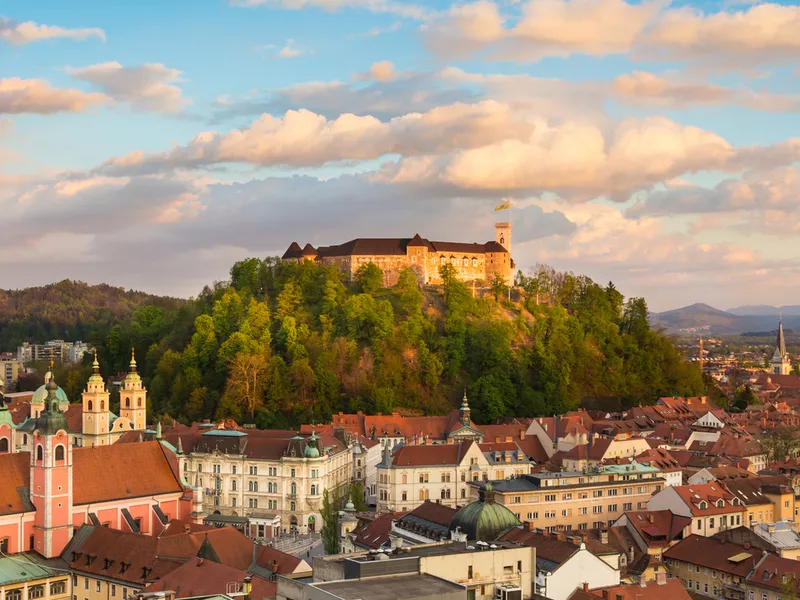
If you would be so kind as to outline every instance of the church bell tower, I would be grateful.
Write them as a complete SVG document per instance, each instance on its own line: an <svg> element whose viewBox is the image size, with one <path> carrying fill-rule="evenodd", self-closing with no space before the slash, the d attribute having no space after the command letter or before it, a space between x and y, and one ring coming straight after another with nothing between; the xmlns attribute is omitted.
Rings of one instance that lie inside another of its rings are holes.
<svg viewBox="0 0 800 600"><path fill-rule="evenodd" d="M107 445L109 441L108 436L110 424L110 395L106 388L104 380L100 372L100 367L95 349L92 375L88 378L86 390L82 393L82 424L83 446L87 447L99 445Z"/></svg>
<svg viewBox="0 0 800 600"><path fill-rule="evenodd" d="M67 420L59 409L59 402L56 396L58 388L52 376L46 386L47 396L44 409L36 422L30 455L30 499L35 508L33 531L33 549L47 559L59 556L70 540L73 532L72 516L73 502L72 477L72 447L69 440Z"/></svg>
<svg viewBox="0 0 800 600"><path fill-rule="evenodd" d="M129 419L133 426L134 430L142 431L146 429L146 398L147 390L144 388L142 380L137 371L137 366L133 348L131 351L131 361L129 367L129 372L123 381L120 393L120 415Z"/></svg>

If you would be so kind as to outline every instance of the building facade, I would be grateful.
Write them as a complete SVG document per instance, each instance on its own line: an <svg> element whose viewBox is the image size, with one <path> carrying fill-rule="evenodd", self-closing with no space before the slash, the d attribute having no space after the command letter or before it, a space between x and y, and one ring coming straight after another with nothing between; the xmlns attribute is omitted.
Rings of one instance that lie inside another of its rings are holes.
<svg viewBox="0 0 800 600"><path fill-rule="evenodd" d="M514 442L479 444L469 440L454 444L433 444L417 446L410 445L402 446L393 452L385 448L382 462L378 466L378 492L377 507L379 512L406 512L429 500L451 507L463 506L472 501L471 483L511 477L519 477L530 471L530 461Z"/></svg>
<svg viewBox="0 0 800 600"><path fill-rule="evenodd" d="M382 269L386 285L393 285L402 269L411 268L423 284L440 284L439 268L446 264L453 265L461 281L482 281L489 284L496 276L502 277L507 284L513 283L515 265L511 257L511 222L498 222L495 226L495 240L483 244L475 243L442 242L430 241L416 234L411 238L358 238L340 245L315 248L308 243L303 249L296 242L292 243L282 257L284 261L297 262L310 261L335 266L346 273L350 279L362 265L373 263Z"/></svg>
<svg viewBox="0 0 800 600"><path fill-rule="evenodd" d="M657 468L634 463L630 465L610 465L583 472L535 473L505 481L493 482L497 502L504 505L530 526L551 532L608 527L626 511L645 509L651 496L664 488L666 482Z"/></svg>
<svg viewBox="0 0 800 600"><path fill-rule="evenodd" d="M179 467L186 483L195 482L202 490L203 511L206 515L253 516L263 515L265 523L278 517L284 531L311 532L320 531L323 490L336 497L346 494L353 477L353 454L350 442L326 434L318 435L314 432L306 438L292 431L251 430L208 424L196 425L191 428L179 426L166 431L162 437L177 448Z"/></svg>

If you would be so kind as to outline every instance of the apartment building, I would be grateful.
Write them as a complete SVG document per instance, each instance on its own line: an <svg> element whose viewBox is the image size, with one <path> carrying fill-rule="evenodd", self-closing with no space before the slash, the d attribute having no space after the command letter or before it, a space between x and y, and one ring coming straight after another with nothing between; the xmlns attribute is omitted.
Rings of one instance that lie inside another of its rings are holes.
<svg viewBox="0 0 800 600"><path fill-rule="evenodd" d="M633 437L626 433L622 433L611 437L601 437L595 436L589 437L587 445L577 445L563 455L562 460L563 468L568 471L579 471L584 469L597 467L604 462L617 459L629 459L649 450L650 446L644 437Z"/></svg>
<svg viewBox="0 0 800 600"><path fill-rule="evenodd" d="M251 524L257 521L265 526L280 520L282 531L313 532L322 529L321 512L324 489L336 497L347 493L353 474L353 454L349 442L325 433L318 435L314 432L306 437L284 430L245 430L232 425L204 423L188 427L179 425L163 432L163 438L176 448L180 472L187 483L199 486L203 491L203 512L208 515L215 514L232 517L248 517Z"/></svg>
<svg viewBox="0 0 800 600"><path fill-rule="evenodd" d="M471 483L522 476L530 471L531 462L515 442L479 444L472 441L465 441L457 444L434 444L418 446L402 446L392 453L386 447L382 463L378 466L378 494L377 507L379 512L406 512L428 500L434 500L450 507L464 506L478 497L471 497Z"/></svg>
<svg viewBox="0 0 800 600"><path fill-rule="evenodd" d="M25 372L24 366L20 361L13 359L0 359L0 380L2 380L2 384L0 384L0 391L4 390L7 392L15 391L20 374Z"/></svg>
<svg viewBox="0 0 800 600"><path fill-rule="evenodd" d="M653 511L662 510L669 510L678 515L689 517L693 520L689 533L704 536L711 536L721 531L740 526L745 523L747 514L746 509L740 498L730 493L718 482L704 484L668 487L653 496L648 503L648 509Z"/></svg>
<svg viewBox="0 0 800 600"><path fill-rule="evenodd" d="M691 535L669 549L664 554L664 559L668 569L672 576L680 579L683 586L692 593L715 598L725 598L731 600L757 600L752 596L748 598L747 579L762 557L762 550L748 545L739 545L728 542L723 539L709 538L697 535Z"/></svg>
<svg viewBox="0 0 800 600"><path fill-rule="evenodd" d="M69 573L56 567L51 560L47 560L37 553L33 552L20 553L8 555L0 543L0 551L4 551L0 558L0 598L7 600L68 600L72 594L72 583Z"/></svg>
<svg viewBox="0 0 800 600"><path fill-rule="evenodd" d="M534 527L552 532L607 527L627 511L645 509L651 496L664 488L665 480L657 468L635 463L624 465L606 465L583 472L535 473L508 480L493 482L496 502L509 508L518 518Z"/></svg>

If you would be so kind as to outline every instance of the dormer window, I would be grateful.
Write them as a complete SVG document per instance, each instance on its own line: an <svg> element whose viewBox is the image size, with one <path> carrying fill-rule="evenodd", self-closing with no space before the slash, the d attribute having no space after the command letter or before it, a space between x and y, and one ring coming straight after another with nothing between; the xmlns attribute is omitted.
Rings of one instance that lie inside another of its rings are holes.
<svg viewBox="0 0 800 600"><path fill-rule="evenodd" d="M735 506L739 506L740 504L740 502L738 498L734 498L732 502L733 505Z"/></svg>
<svg viewBox="0 0 800 600"><path fill-rule="evenodd" d="M702 510L706 510L708 507L707 503L705 501L701 501L699 504L699 508Z"/></svg>
<svg viewBox="0 0 800 600"><path fill-rule="evenodd" d="M724 507L724 500L719 500L716 504L717 507L720 508Z"/></svg>

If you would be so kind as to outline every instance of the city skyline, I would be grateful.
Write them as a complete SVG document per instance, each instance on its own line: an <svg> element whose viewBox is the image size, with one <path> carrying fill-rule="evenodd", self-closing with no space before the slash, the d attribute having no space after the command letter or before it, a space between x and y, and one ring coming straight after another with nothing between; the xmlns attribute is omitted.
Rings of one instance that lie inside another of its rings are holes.
<svg viewBox="0 0 800 600"><path fill-rule="evenodd" d="M1 288L17 288L69 278L185 297L226 276L231 263L246 256L280 255L292 240L327 246L358 237L405 237L484 242L494 238L495 204L512 198L513 258L523 271L538 262L613 283L628 296L644 296L655 312L703 301L723 309L745 304L794 304L791 291L800 279L800 249L790 242L798 227L800 136L800 76L798 72L800 9L796 3L627 3L622 0L560 0L457 3L378 0L240 0L185 3L142 2L120 6L10 1L0 15L0 50L5 68L0 83L0 204L4 225L0 240Z"/></svg>

